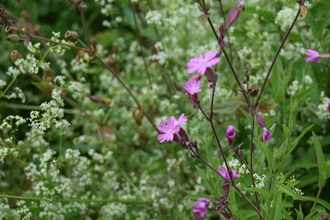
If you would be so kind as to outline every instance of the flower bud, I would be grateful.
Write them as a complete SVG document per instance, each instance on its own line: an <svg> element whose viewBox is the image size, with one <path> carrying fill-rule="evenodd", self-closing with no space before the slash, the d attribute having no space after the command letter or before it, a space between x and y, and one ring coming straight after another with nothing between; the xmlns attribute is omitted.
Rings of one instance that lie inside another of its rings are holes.
<svg viewBox="0 0 330 220"><path fill-rule="evenodd" d="M217 75L212 69L208 67L205 72L205 76L206 76L209 82L211 82L215 83L217 80Z"/></svg>
<svg viewBox="0 0 330 220"><path fill-rule="evenodd" d="M2 18L6 21L10 18L10 14L2 8L0 8L0 17Z"/></svg>
<svg viewBox="0 0 330 220"><path fill-rule="evenodd" d="M259 125L263 128L265 127L265 123L261 116L258 114L256 114L257 121Z"/></svg>
<svg viewBox="0 0 330 220"><path fill-rule="evenodd" d="M249 94L253 97L256 97L258 94L259 90L257 85L252 85L251 89L251 93Z"/></svg>
<svg viewBox="0 0 330 220"><path fill-rule="evenodd" d="M9 26L5 28L5 31L9 34L15 34L19 36L20 36L21 31L20 30L19 28L11 26Z"/></svg>
<svg viewBox="0 0 330 220"><path fill-rule="evenodd" d="M236 135L236 131L235 127L234 127L230 125L229 125L226 132L226 137L228 141L228 144L231 145L232 145L232 143Z"/></svg>
<svg viewBox="0 0 330 220"><path fill-rule="evenodd" d="M21 13L21 15L25 21L30 21L30 17L31 17L29 13L27 12L29 11L23 10Z"/></svg>
<svg viewBox="0 0 330 220"><path fill-rule="evenodd" d="M73 31L67 31L65 34L65 38L71 42L76 42L79 38L79 34L77 32Z"/></svg>
<svg viewBox="0 0 330 220"><path fill-rule="evenodd" d="M13 62L17 61L17 60L22 58L21 54L16 50L15 50L11 52L11 57L13 61Z"/></svg>
<svg viewBox="0 0 330 220"><path fill-rule="evenodd" d="M234 8L230 13L227 20L226 25L228 27L230 26L238 19L240 12L239 8Z"/></svg>
<svg viewBox="0 0 330 220"><path fill-rule="evenodd" d="M25 27L23 27L22 30L22 31L27 35L31 34L29 33L29 29Z"/></svg>
<svg viewBox="0 0 330 220"><path fill-rule="evenodd" d="M19 43L20 37L16 34L9 34L6 39L8 41L13 44Z"/></svg>

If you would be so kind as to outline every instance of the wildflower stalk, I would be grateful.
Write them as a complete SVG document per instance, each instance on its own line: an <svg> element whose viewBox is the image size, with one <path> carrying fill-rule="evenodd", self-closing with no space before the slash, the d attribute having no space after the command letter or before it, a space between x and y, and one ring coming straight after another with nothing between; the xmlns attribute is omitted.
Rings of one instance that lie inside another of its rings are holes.
<svg viewBox="0 0 330 220"><path fill-rule="evenodd" d="M133 7L132 1L130 4L131 4L131 8L133 15L134 23L136 30L136 32L137 36L141 51L142 58L144 65L144 69L145 69L149 84L149 88L152 89L150 75L148 70L148 66L146 61L144 51L144 47L143 47L141 38L140 33L138 26L136 17L136 13Z"/></svg>
<svg viewBox="0 0 330 220"><path fill-rule="evenodd" d="M300 14L300 7L299 7L296 15L289 29L283 39L274 57L270 67L267 73L266 78L263 84L256 102L255 105L255 107L257 107L262 94L264 90L266 84L268 80L274 65L280 52L286 41L294 26L296 22L297 21ZM302 5L304 4L304 0L302 0L301 6Z"/></svg>
<svg viewBox="0 0 330 220"><path fill-rule="evenodd" d="M231 185L250 205L258 214L260 218L260 219L265 220L265 219L261 213L258 209L244 194L235 184L235 183L232 177L232 171L227 169L230 175L231 181ZM195 154L198 159L200 160L207 166L212 170L218 174L221 178L223 178L217 170L215 169L200 156L197 155L199 154ZM193 153L196 153L193 151L192 149Z"/></svg>
<svg viewBox="0 0 330 220"><path fill-rule="evenodd" d="M227 63L228 63L232 73L233 73L235 79L240 88L240 89L244 90L244 89L239 80L236 72L234 69L232 64L225 50L226 49L222 49L223 52L227 61ZM218 42L219 38L219 37L216 31L210 18L208 18L208 22ZM248 105L249 106L250 106L250 102L246 94L243 94L246 101L247 101Z"/></svg>
<svg viewBox="0 0 330 220"><path fill-rule="evenodd" d="M135 96L131 91L121 79L115 71L100 58L99 56L95 55L95 58L107 69L108 69L119 82L123 87L129 94L131 96L138 107L139 109L141 106L139 102ZM140 110L144 112L143 113L147 118L148 120L157 131L158 131L157 127L149 115L142 109Z"/></svg>
<svg viewBox="0 0 330 220"><path fill-rule="evenodd" d="M84 13L84 9L83 11L82 7L78 6L79 11L81 15L83 24L84 30L86 37L87 43L88 41L88 45L90 48L90 41L89 32L87 26L86 18Z"/></svg>
<svg viewBox="0 0 330 220"><path fill-rule="evenodd" d="M256 117L252 116L252 124L250 136L251 136L250 141L250 173L253 187L256 187L254 178L253 174L253 155L252 157L254 150L254 145L253 141L254 135L255 122L255 118ZM258 196L257 192L254 192L257 206L259 211L260 211L260 206L258 198Z"/></svg>
<svg viewBox="0 0 330 220"><path fill-rule="evenodd" d="M222 0L217 1L219 2L219 3L221 14L224 20L224 23L226 23L226 19L222 4ZM227 39L228 43L230 46L230 41L229 32L227 32ZM230 52L230 58L233 59L232 56L232 48L229 46Z"/></svg>

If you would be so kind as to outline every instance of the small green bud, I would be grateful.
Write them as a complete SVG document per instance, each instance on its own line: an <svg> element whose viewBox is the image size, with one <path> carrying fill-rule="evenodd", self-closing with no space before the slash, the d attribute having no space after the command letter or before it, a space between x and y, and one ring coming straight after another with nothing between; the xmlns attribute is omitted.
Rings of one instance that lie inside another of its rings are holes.
<svg viewBox="0 0 330 220"><path fill-rule="evenodd" d="M67 31L65 34L65 38L70 41L72 42L76 42L79 38L79 34L77 32L73 31Z"/></svg>
<svg viewBox="0 0 330 220"><path fill-rule="evenodd" d="M16 34L9 34L6 39L8 41L13 44L19 43L20 37Z"/></svg>

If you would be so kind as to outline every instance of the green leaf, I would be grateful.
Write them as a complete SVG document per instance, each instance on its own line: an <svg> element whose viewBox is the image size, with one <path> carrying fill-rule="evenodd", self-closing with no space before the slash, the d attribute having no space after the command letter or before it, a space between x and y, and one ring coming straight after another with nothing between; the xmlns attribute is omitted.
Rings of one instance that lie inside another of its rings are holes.
<svg viewBox="0 0 330 220"><path fill-rule="evenodd" d="M321 205L327 209L330 210L330 203L327 201L323 200L319 198L317 200L317 203ZM307 196L305 196L311 200L311 201L315 201L316 199L315 197Z"/></svg>
<svg viewBox="0 0 330 220"><path fill-rule="evenodd" d="M260 189L255 187L251 187L244 190L246 191L250 191L257 192L261 194L268 200L272 199L271 198L271 196L269 192L269 191L262 189Z"/></svg>
<svg viewBox="0 0 330 220"><path fill-rule="evenodd" d="M262 153L266 155L269 168L269 171L272 172L273 168L273 162L274 160L273 153L269 147L264 143L261 142L255 138L254 137L253 141L256 146L260 149Z"/></svg>
<svg viewBox="0 0 330 220"><path fill-rule="evenodd" d="M184 199L189 199L196 200L200 198L208 198L206 199L214 200L214 197L213 197L209 195L201 194L196 194L192 195L189 195L184 197Z"/></svg>
<svg viewBox="0 0 330 220"><path fill-rule="evenodd" d="M304 216L301 208L301 205L299 205L299 210L295 209L297 217L297 220L303 220Z"/></svg>
<svg viewBox="0 0 330 220"><path fill-rule="evenodd" d="M313 140L316 153L317 159L318 168L319 172L319 178L318 185L321 190L324 186L326 179L326 173L324 157L322 150L322 149L321 145L317 136L313 131Z"/></svg>
<svg viewBox="0 0 330 220"><path fill-rule="evenodd" d="M199 22L202 24L202 25L205 30L207 30L207 28L206 23L210 15L211 14L204 14L198 17Z"/></svg>
<svg viewBox="0 0 330 220"><path fill-rule="evenodd" d="M281 183L275 183L274 185L284 192L285 193L293 198L294 200L309 201L310 199L306 197L304 197L295 193L291 188Z"/></svg>
<svg viewBox="0 0 330 220"><path fill-rule="evenodd" d="M296 94L293 98L299 101L303 100L301 99L306 99L309 95L316 87L318 85L314 84L316 85L313 85L310 87Z"/></svg>
<svg viewBox="0 0 330 220"><path fill-rule="evenodd" d="M217 192L212 188L210 183L209 180L209 179L205 173L196 165L197 166L195 166L199 174L203 180L203 181L206 185L206 186L211 193L215 196L217 195Z"/></svg>
<svg viewBox="0 0 330 220"><path fill-rule="evenodd" d="M287 155L291 153L298 144L300 140L314 125L310 125L310 126L306 128L302 131L300 135L291 141L286 145L284 145L282 144L278 152L277 158L281 158L282 156L282 155L286 154Z"/></svg>
<svg viewBox="0 0 330 220"><path fill-rule="evenodd" d="M287 138L291 136L289 135L291 135L288 127L284 124L282 125L283 131L283 132Z"/></svg>

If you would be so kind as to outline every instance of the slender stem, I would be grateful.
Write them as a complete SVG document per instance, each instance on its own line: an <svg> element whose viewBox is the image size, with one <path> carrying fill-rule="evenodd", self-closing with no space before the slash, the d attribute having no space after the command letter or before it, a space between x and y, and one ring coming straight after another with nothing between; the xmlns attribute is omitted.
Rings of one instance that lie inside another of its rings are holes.
<svg viewBox="0 0 330 220"><path fill-rule="evenodd" d="M12 85L15 81L18 75L14 75L13 79L11 81L7 86L5 90L2 92L1 96L6 94L6 93L8 90Z"/></svg>
<svg viewBox="0 0 330 220"><path fill-rule="evenodd" d="M78 50L82 50L86 52L90 52L89 51L88 49L78 47L63 43L55 41L45 38L34 35L28 35L32 38L30 39L35 39L43 41L46 41L51 43L60 45L72 48Z"/></svg>
<svg viewBox="0 0 330 220"><path fill-rule="evenodd" d="M244 89L238 78L236 71L235 71L231 62L224 48L223 51L223 52L227 61L232 72L236 81L242 91ZM208 18L209 25L210 25L213 32L217 40L219 40L219 37L213 25L213 23L212 23L210 18ZM249 107L250 105L250 103L248 98L246 94L243 93L244 97L245 97L246 101L248 104Z"/></svg>
<svg viewBox="0 0 330 220"><path fill-rule="evenodd" d="M253 114L252 116L252 123L250 143L250 173L253 187L257 187L255 186L255 182L253 174L253 157L252 157L254 150L254 145L253 141L254 135L255 122L255 118ZM260 211L260 206L258 198L258 196L257 192L254 192L257 206L259 211Z"/></svg>
<svg viewBox="0 0 330 220"><path fill-rule="evenodd" d="M115 71L100 58L99 56L95 55L95 58L107 69L108 69L119 82L123 87L129 94L133 99L137 106L140 108L141 106L139 102L135 96L131 91L121 79ZM158 131L157 127L149 115L142 109L141 109L146 117L147 117L148 121L152 124L154 128Z"/></svg>
<svg viewBox="0 0 330 220"><path fill-rule="evenodd" d="M220 10L221 10L221 14L223 18L225 23L226 23L226 19L223 8L222 4L222 0L217 1L219 2ZM232 60L232 48L230 46L230 41L229 32L227 32L227 39L230 51L230 57Z"/></svg>
<svg viewBox="0 0 330 220"><path fill-rule="evenodd" d="M84 30L86 37L87 43L88 41L88 45L90 48L90 41L89 32L87 27L86 18L84 12L84 11L79 5L78 9L79 7L79 11L81 15L83 24Z"/></svg>
<svg viewBox="0 0 330 220"><path fill-rule="evenodd" d="M243 198L249 203L258 214L259 216L262 220L266 220L261 213L253 204L244 194L233 182L233 185L232 185Z"/></svg>
<svg viewBox="0 0 330 220"><path fill-rule="evenodd" d="M149 88L152 89L151 81L149 71L148 72L148 67L145 57L144 53L144 49L141 38L140 33L138 26L136 17L136 13L133 7L132 1L130 4L131 4L131 8L133 13L134 23L135 26L138 39L141 51L143 63L144 63L144 68L146 72L149 84Z"/></svg>
<svg viewBox="0 0 330 220"><path fill-rule="evenodd" d="M237 192L248 202L253 209L257 212L261 219L265 220L265 219L258 209L254 205L243 193L235 184L234 180L232 179L232 175L230 175L231 177L231 186L234 187ZM200 156L196 158L200 159L205 165L206 165L215 172L221 177L223 178L217 170L215 169L201 157Z"/></svg>
<svg viewBox="0 0 330 220"><path fill-rule="evenodd" d="M286 41L294 26L300 14L300 8L299 8L297 13L289 29L283 39L277 51L269 69L267 73L266 79L265 80L260 91L259 95L255 104L255 106L258 106L259 101L264 90L266 84L268 80L274 65L280 52Z"/></svg>

